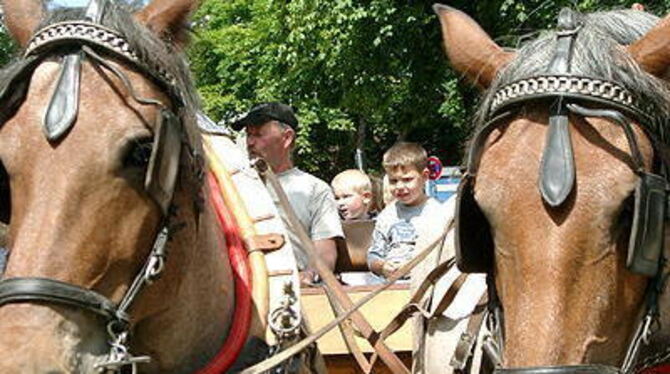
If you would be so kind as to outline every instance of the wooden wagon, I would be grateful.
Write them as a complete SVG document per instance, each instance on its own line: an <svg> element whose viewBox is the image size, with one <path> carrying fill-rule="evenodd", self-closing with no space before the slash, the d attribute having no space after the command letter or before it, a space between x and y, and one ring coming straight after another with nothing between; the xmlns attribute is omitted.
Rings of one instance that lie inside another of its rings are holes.
<svg viewBox="0 0 670 374"><path fill-rule="evenodd" d="M321 275L327 277L328 287L299 288L296 264L290 242L281 238L286 238L285 219L295 227L299 225L281 187L272 172L256 163L254 169L229 136L212 134L205 141L211 163L215 168L221 184L227 186L224 196L242 227L247 245L257 249L250 251L251 266L254 271L253 301L259 315L272 318L273 312L283 307L288 285L290 294L299 296L300 302L294 305L307 322L310 330L315 331L339 318L333 308L348 310L359 300L367 297L382 285L349 282L351 274L367 274L367 252L371 239L374 222L366 221L343 225L347 240L338 243L338 263L335 270L347 284L339 283L317 258L311 255ZM328 373L408 373L412 365L412 325L407 323L387 339L377 340L379 332L409 303L411 293L409 283L389 285L370 301L340 324L340 330L335 329L318 338L317 345L325 360ZM277 343L269 320L260 320L256 335L272 345ZM374 360L375 365L370 368L370 358L374 351L368 341L375 341L379 359ZM443 239L436 239L420 251L427 253ZM313 246L304 230L298 235L308 247ZM421 261L419 254L412 262ZM280 218L280 212L290 217ZM456 340L460 333L454 329Z"/></svg>
<svg viewBox="0 0 670 374"><path fill-rule="evenodd" d="M343 289L352 301L355 303L379 286L365 283L369 277L366 261L367 252L371 239L374 221L360 221L342 224L347 240L338 242L338 261L336 269L340 274L343 284ZM399 283L391 286L361 308L362 315L377 332L385 327L407 302L410 297L409 283ZM316 342L324 358L329 373L340 374L361 373L340 331L335 328ZM309 325L314 330L318 330L336 317L324 288L301 288L302 303ZM387 346L400 357L407 367L411 367L412 336L410 325L406 324L386 341ZM365 338L357 336L355 342L368 357L375 351ZM391 373L380 361L374 368L374 373Z"/></svg>

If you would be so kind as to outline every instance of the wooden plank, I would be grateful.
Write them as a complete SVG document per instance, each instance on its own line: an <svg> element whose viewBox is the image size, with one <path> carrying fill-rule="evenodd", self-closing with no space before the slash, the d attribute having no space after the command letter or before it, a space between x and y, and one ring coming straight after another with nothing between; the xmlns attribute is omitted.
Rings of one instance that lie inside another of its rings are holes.
<svg viewBox="0 0 670 374"><path fill-rule="evenodd" d="M360 309L362 314L370 323L374 329L378 331L385 327L407 302L410 297L409 285L402 284L393 286L380 294ZM332 321L335 317L324 291L320 288L304 288L302 292L301 302L307 319L312 331L315 331ZM317 341L320 350L323 355L344 355L349 353L339 331L335 328ZM411 324L407 324L385 341L393 351L411 351L412 345ZM347 294L354 303L366 295L372 287L366 286L344 288ZM372 348L365 339L356 337L363 352L373 352Z"/></svg>
<svg viewBox="0 0 670 374"><path fill-rule="evenodd" d="M325 363L329 374L361 374L362 372L350 355L329 355L324 357ZM373 369L372 373L377 374L391 374L391 371L378 359L375 366ZM396 352L404 364L409 368L411 368L412 362L411 352Z"/></svg>

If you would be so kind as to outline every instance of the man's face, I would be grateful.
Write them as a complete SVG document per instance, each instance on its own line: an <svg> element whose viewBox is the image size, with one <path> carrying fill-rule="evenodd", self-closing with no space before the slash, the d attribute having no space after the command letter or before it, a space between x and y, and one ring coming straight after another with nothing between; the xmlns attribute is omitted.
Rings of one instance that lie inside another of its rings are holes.
<svg viewBox="0 0 670 374"><path fill-rule="evenodd" d="M272 164L283 161L289 157L292 138L292 129L283 127L276 121L269 121L259 125L250 125L246 127L247 141L247 146L250 156L255 157L261 157Z"/></svg>
<svg viewBox="0 0 670 374"><path fill-rule="evenodd" d="M389 183L389 187L394 198L405 205L412 206L420 204L424 202L426 197L424 189L428 176L428 170L426 169L420 172L413 167L400 167L392 170L387 170L387 172Z"/></svg>

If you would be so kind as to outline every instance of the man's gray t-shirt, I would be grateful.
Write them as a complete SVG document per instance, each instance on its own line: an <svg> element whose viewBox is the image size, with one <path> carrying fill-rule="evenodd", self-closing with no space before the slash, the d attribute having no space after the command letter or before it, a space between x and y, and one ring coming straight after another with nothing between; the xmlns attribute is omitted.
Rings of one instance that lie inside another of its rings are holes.
<svg viewBox="0 0 670 374"><path fill-rule="evenodd" d="M443 230L445 210L442 204L433 198L429 198L425 203L417 206L408 206L395 201L389 205L378 215L373 233L373 241L368 251L368 264L375 260L391 261L405 263L412 259L415 254L415 248L420 238L431 237Z"/></svg>
<svg viewBox="0 0 670 374"><path fill-rule="evenodd" d="M279 181L288 198L290 204L305 229L312 240L318 240L339 237L343 237L343 233L333 194L328 184L320 179L296 168L292 168L277 175ZM291 243L295 251L299 269L302 270L306 268L308 262L304 250L296 233L292 231L286 217L282 217L287 227Z"/></svg>

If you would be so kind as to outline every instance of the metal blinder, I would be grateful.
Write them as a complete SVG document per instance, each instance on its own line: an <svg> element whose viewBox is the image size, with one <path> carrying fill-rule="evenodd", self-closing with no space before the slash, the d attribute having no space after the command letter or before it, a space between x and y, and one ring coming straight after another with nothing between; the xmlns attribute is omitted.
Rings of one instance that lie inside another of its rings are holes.
<svg viewBox="0 0 670 374"><path fill-rule="evenodd" d="M660 267L660 261L663 254L664 240L664 230L666 219L667 190L668 186L666 177L646 171L643 158L639 148L638 142L629 119L618 111L609 109L590 109L577 104L568 104L567 108L572 112L587 117L598 117L607 119L620 126L623 130L629 146L634 167L634 171L639 177L635 190L633 220L628 246L627 267L632 272L651 277L656 276Z"/></svg>
<svg viewBox="0 0 670 374"><path fill-rule="evenodd" d="M640 177L635 190L634 217L630 236L627 261L627 267L634 272L651 277L658 273L664 244L664 230L666 218L667 186L666 180L661 176L649 173L643 173Z"/></svg>
<svg viewBox="0 0 670 374"><path fill-rule="evenodd" d="M477 203L474 196L474 178L466 174L458 186L455 213L456 218L455 227L455 241L456 263L459 270L465 273L484 273L489 271L493 264L493 252L494 244L489 223Z"/></svg>
<svg viewBox="0 0 670 374"><path fill-rule="evenodd" d="M475 199L474 192L474 186L480 160L488 137L497 126L499 121L509 116L512 112L506 111L494 117L484 126L476 131L469 148L467 162L467 169L459 184L456 196L455 219L455 252L456 264L459 270L465 273L487 273L493 265L494 243L489 223Z"/></svg>
<svg viewBox="0 0 670 374"><path fill-rule="evenodd" d="M152 150L145 180L145 189L153 198L160 207L163 213L167 216L169 207L171 203L174 192L176 180L179 168L179 163L182 145L180 122L178 118L168 109L161 109L158 117L154 135L154 145Z"/></svg>

